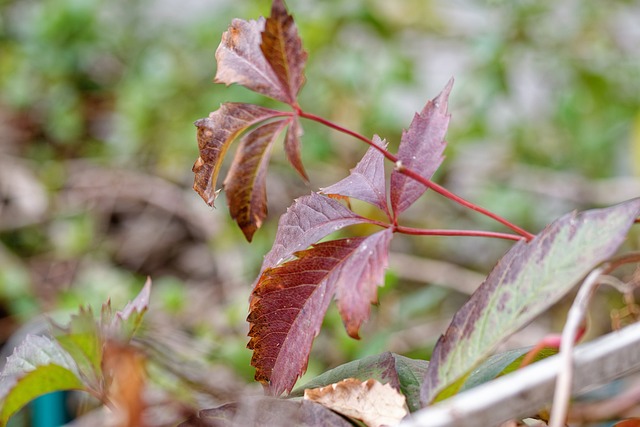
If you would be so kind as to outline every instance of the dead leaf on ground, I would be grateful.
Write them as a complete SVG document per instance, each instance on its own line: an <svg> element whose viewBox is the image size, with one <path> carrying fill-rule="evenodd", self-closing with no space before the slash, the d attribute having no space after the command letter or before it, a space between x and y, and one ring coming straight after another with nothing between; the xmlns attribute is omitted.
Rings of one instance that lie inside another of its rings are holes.
<svg viewBox="0 0 640 427"><path fill-rule="evenodd" d="M363 382L354 378L350 378L325 387L305 390L304 398L321 404L326 407L346 416L360 420L370 427L379 427L385 425L397 425L408 413L405 401L405 397L390 385L381 383L372 379Z"/></svg>

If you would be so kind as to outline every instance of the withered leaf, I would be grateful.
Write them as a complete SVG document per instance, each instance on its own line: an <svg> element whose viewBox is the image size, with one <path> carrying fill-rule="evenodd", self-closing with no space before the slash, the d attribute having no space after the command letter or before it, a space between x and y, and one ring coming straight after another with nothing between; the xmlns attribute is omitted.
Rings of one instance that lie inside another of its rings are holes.
<svg viewBox="0 0 640 427"><path fill-rule="evenodd" d="M280 0L273 0L271 14L267 20L262 35L262 42L260 47L264 56L280 81L282 89L287 95L287 103L294 105L299 91L305 80L303 73L308 54L303 50L302 43L292 16L288 14L284 2Z"/></svg>
<svg viewBox="0 0 640 427"><path fill-rule="evenodd" d="M197 136L200 155L193 166L193 171L195 175L193 189L204 199L206 203L212 206L218 193L215 187L220 168L227 150L235 138L244 130L257 123L270 118L282 116L282 112L250 104L236 103L225 103L217 110L211 113L209 117L197 120L195 124L198 129Z"/></svg>
<svg viewBox="0 0 640 427"><path fill-rule="evenodd" d="M416 114L408 130L403 132L397 156L404 168L411 169L429 180L439 167L443 160L443 154L446 144L444 138L447 131L450 116L447 112L449 94L453 84L453 78L438 96L426 104L422 112ZM391 205L395 215L400 214L415 202L427 190L424 185L395 170L391 173L390 192Z"/></svg>
<svg viewBox="0 0 640 427"><path fill-rule="evenodd" d="M468 301L455 315L445 333L437 340L421 392L423 404L443 399L457 392L465 376L488 356L500 342L525 325L563 296L592 269L615 253L640 211L640 199L634 199L612 207L565 215L548 226L530 242L520 241L507 252Z"/></svg>
<svg viewBox="0 0 640 427"><path fill-rule="evenodd" d="M260 17L257 21L252 20L248 21L235 18L228 30L223 34L221 42L216 51L217 70L214 82L230 85L236 83L256 92L286 103L290 102L290 94L287 88L283 87L282 83L265 57L261 49L262 32L265 27L265 18Z"/></svg>
<svg viewBox="0 0 640 427"><path fill-rule="evenodd" d="M248 241L251 241L254 233L262 224L267 215L266 175L269 159L270 150L274 142L287 125L288 120L280 120L262 125L243 136L230 169L224 182L224 187L231 216L237 223Z"/></svg>
<svg viewBox="0 0 640 427"><path fill-rule="evenodd" d="M323 193L328 195L337 194L354 198L365 201L379 208L389 215L386 192L384 164L384 156L377 149L370 147L358 164L351 171L350 175L342 180L328 187L322 189ZM373 142L377 145L386 148L387 143L380 139L379 135L374 135Z"/></svg>
<svg viewBox="0 0 640 427"><path fill-rule="evenodd" d="M309 180L302 162L301 155L300 139L303 133L301 125L300 125L298 116L294 116L292 122L287 131L284 145L286 157L293 167L307 183Z"/></svg>
<svg viewBox="0 0 640 427"><path fill-rule="evenodd" d="M368 427L379 427L385 425L397 425L408 413L405 397L389 384L383 384L373 379L365 381L350 378L325 387L305 390L304 398L316 402L348 417L360 420Z"/></svg>
<svg viewBox="0 0 640 427"><path fill-rule="evenodd" d="M357 327L369 313L361 308L375 298L375 290L383 279L382 274L386 259L391 230L386 229L366 238L349 238L319 243L304 251L294 253L297 258L274 268L265 269L253 291L248 320L251 324L248 347L254 351L252 364L256 369L255 379L264 383L273 395L291 391L298 377L305 373L313 339L319 332L327 307L338 288L349 287L353 289L339 289L345 300L343 308L346 314L345 323L349 332L357 336Z"/></svg>

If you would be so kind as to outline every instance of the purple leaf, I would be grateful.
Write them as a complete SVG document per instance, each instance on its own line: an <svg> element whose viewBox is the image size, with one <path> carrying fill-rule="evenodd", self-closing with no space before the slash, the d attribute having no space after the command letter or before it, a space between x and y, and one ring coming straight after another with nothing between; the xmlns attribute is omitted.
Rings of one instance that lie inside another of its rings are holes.
<svg viewBox="0 0 640 427"><path fill-rule="evenodd" d="M292 256L294 252L304 249L328 235L344 227L355 224L370 222L368 219L355 214L337 201L315 193L296 199L279 220L278 229L272 249L266 254L260 272L279 264Z"/></svg>
<svg viewBox="0 0 640 427"><path fill-rule="evenodd" d="M389 215L387 203L386 192L384 164L384 157L381 152L371 146L358 164L351 171L350 175L337 183L325 188L321 189L324 194L338 194L343 196L352 197L369 203L379 208ZM388 144L378 136L374 134L373 142L377 145L386 148Z"/></svg>
<svg viewBox="0 0 640 427"><path fill-rule="evenodd" d="M237 136L249 127L257 123L273 117L282 116L282 112L250 104L234 103L226 103L214 112L210 113L209 117L197 120L194 124L198 127L197 137L199 149L199 156L192 168L195 175L193 188L203 199L208 204L212 206L218 193L216 188L217 178L226 153L230 145Z"/></svg>
<svg viewBox="0 0 640 427"><path fill-rule="evenodd" d="M303 50L302 43L292 16L288 14L283 0L273 0L271 14L267 20L262 35L262 42L260 46L265 58L272 68L280 81L282 89L287 95L287 103L295 106L298 93L305 80L303 73L308 54Z"/></svg>
<svg viewBox="0 0 640 427"><path fill-rule="evenodd" d="M627 232L640 212L640 199L634 199L609 208L567 214L547 227L530 242L520 241L507 252L467 303L456 313L446 333L437 341L421 393L423 404L443 399L457 392L462 383L461 379L486 358L502 341L532 320L562 297L593 268L613 255L624 239Z"/></svg>
<svg viewBox="0 0 640 427"><path fill-rule="evenodd" d="M271 148L275 140L284 129L289 121L285 119L272 122L260 126L245 135L240 142L230 169L224 182L224 187L231 216L242 230L247 240L251 241L253 235L257 229L261 227L263 221L267 215L266 175Z"/></svg>
<svg viewBox="0 0 640 427"><path fill-rule="evenodd" d="M453 84L453 79L451 79L441 93L435 98L427 103L422 112L416 114L408 130L403 133L397 156L404 168L412 169L425 178L430 179L443 161L443 154L446 144L444 139L448 126L450 116L447 112L449 94ZM390 196L392 208L396 216L407 209L426 191L426 187L422 184L397 171L393 171L391 175L390 190Z"/></svg>
<svg viewBox="0 0 640 427"><path fill-rule="evenodd" d="M334 294L343 299L339 303L345 325L352 336L357 336L358 327L368 316L368 305L375 300L377 287L382 281L388 255L388 247L392 234L390 228L365 238L349 238L319 243L306 250L294 253L297 258L274 268L266 269L260 277L252 295L248 320L251 324L248 347L254 351L251 364L256 368L256 380L265 384L271 393L277 396L292 389L296 381L306 370L313 339L318 333L328 306Z"/></svg>
<svg viewBox="0 0 640 427"><path fill-rule="evenodd" d="M216 51L217 68L215 82L229 85L236 83L256 92L286 103L291 101L288 88L284 87L278 76L265 57L261 49L262 32L265 28L266 19L261 17L256 21L252 20L248 21L235 18L228 30L223 34L221 42Z"/></svg>
<svg viewBox="0 0 640 427"><path fill-rule="evenodd" d="M303 132L299 120L298 116L294 116L293 120L287 131L284 144L285 152L287 159L294 168L307 183L309 180L301 160L300 138L301 138Z"/></svg>

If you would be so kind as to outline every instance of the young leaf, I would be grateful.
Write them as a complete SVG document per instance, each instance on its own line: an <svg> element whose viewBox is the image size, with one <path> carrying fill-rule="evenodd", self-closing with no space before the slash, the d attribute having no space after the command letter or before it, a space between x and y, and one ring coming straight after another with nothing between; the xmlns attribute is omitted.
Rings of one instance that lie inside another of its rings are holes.
<svg viewBox="0 0 640 427"><path fill-rule="evenodd" d="M256 369L255 379L267 384L270 392L276 396L291 390L297 379L306 369L313 339L318 333L328 305L337 290L343 295L348 295L355 308L343 307L348 317L343 319L350 333L357 334L356 325L363 320L362 306L371 300L370 289L375 288L383 280L381 267L372 267L376 262L384 266L387 255L384 251L390 239L391 230L387 229L366 238L350 238L319 243L307 250L295 253L297 259L285 263L278 267L268 269L263 272L253 292L248 319L251 325L248 348L254 350L252 364ZM343 288L347 286L368 290L359 298ZM371 252L371 256L379 259L368 259L362 255Z"/></svg>
<svg viewBox="0 0 640 427"><path fill-rule="evenodd" d="M5 426L9 418L29 402L39 396L54 391L85 388L73 359L51 339L40 336L29 335L7 360L3 370L0 374L0 401L2 405L0 412L0 426Z"/></svg>
<svg viewBox="0 0 640 427"><path fill-rule="evenodd" d="M119 336L115 336L110 338L116 338L121 341L126 342L130 340L138 329L142 322L143 317L148 308L152 283L150 278L148 277L143 287L136 297L125 306L123 310L117 312L112 322L112 327Z"/></svg>
<svg viewBox="0 0 640 427"><path fill-rule="evenodd" d="M405 397L388 384L382 384L372 378L363 382L357 379L350 378L325 387L305 390L304 398L321 404L326 407L344 415L362 421L367 427L381 427L385 425L396 425L408 414Z"/></svg>
<svg viewBox="0 0 640 427"><path fill-rule="evenodd" d="M427 103L421 113L416 113L408 130L403 133L397 156L403 167L413 169L425 178L430 179L443 161L443 154L446 144L444 138L447 131L450 116L447 112L448 99L453 83L453 79L451 79L441 93L435 98ZM425 186L401 173L394 170L391 175L390 188L391 205L395 215L398 215L414 203L426 190Z"/></svg>
<svg viewBox="0 0 640 427"><path fill-rule="evenodd" d="M455 394L461 384L459 380L465 377L503 340L523 326L563 296L583 277L598 264L610 257L623 241L627 232L640 212L640 199L635 199L609 208L567 214L550 225L529 242L520 241L509 250L470 299L456 314L446 332L436 343L422 390L422 400L425 404Z"/></svg>
<svg viewBox="0 0 640 427"><path fill-rule="evenodd" d="M254 233L261 226L267 212L266 175L271 147L276 139L288 124L288 120L280 120L260 126L243 137L238 148L233 162L224 183L224 187L231 216L242 230L247 240L251 241Z"/></svg>
<svg viewBox="0 0 640 427"><path fill-rule="evenodd" d="M297 115L295 116L287 131L284 145L286 157L290 163L303 179L308 183L309 180L303 165L301 157L300 140L303 132Z"/></svg>
<svg viewBox="0 0 640 427"><path fill-rule="evenodd" d="M324 194L337 194L355 198L369 203L379 208L389 215L386 192L384 164L384 157L379 151L372 147L370 147L358 164L351 171L350 175L342 180L328 187L321 189ZM388 143L380 139L379 135L374 135L373 142L377 145L386 148Z"/></svg>
<svg viewBox="0 0 640 427"><path fill-rule="evenodd" d="M311 244L316 242L333 232L350 225L368 222L369 220L354 213L338 202L314 192L309 195L298 198L294 202L280 218L277 232L272 249L266 254L261 269L261 273L268 268L274 267L292 256L294 252L308 248Z"/></svg>
<svg viewBox="0 0 640 427"><path fill-rule="evenodd" d="M288 14L283 0L273 0L271 14L267 20L262 35L262 42L260 47L264 56L280 81L283 90L287 95L286 102L292 105L296 104L297 95L305 79L303 73L308 54L302 49L302 43L292 16Z"/></svg>
<svg viewBox="0 0 640 427"><path fill-rule="evenodd" d="M206 203L212 206L218 193L215 187L220 168L227 150L231 143L242 131L255 124L267 119L283 115L284 113L255 105L238 103L225 103L217 110L211 113L209 117L197 120L195 124L198 129L197 136L199 151L199 156L192 169L195 174L193 189L204 199Z"/></svg>
<svg viewBox="0 0 640 427"><path fill-rule="evenodd" d="M248 21L235 18L228 30L223 34L221 42L216 51L217 70L214 82L229 85L236 83L256 92L289 104L291 100L290 91L282 83L280 79L267 60L261 49L262 33L265 28L265 18L261 17L256 21L252 20Z"/></svg>

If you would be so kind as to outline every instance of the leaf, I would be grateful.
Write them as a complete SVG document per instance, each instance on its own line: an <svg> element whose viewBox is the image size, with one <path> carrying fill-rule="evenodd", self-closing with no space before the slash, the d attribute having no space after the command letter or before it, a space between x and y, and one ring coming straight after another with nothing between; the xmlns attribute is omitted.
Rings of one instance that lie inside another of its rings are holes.
<svg viewBox="0 0 640 427"><path fill-rule="evenodd" d="M362 323L368 319L370 314L370 305L377 303L377 287L384 285L384 272L388 265L389 246L394 233L391 228L367 236L350 258L346 260L343 267L344 271L340 276L336 284L336 296L338 308L348 333L352 337L358 339L358 332Z"/></svg>
<svg viewBox="0 0 640 427"><path fill-rule="evenodd" d="M388 384L401 391L406 398L410 411L420 410L420 387L428 365L428 361L412 359L390 352L385 352L381 354L369 356L358 360L352 361L325 372L307 383L293 390L289 397L303 396L305 389L324 387L348 378L355 378L364 381L368 379L374 379L384 384Z"/></svg>
<svg viewBox="0 0 640 427"><path fill-rule="evenodd" d="M352 197L369 203L379 208L389 215L386 192L384 164L384 157L381 152L371 146L358 164L351 171L350 175L346 178L328 187L321 189L324 194L338 194L344 196ZM377 145L386 148L387 145L386 141L381 140L379 136L374 135L373 142Z"/></svg>
<svg viewBox="0 0 640 427"><path fill-rule="evenodd" d="M7 358L6 364L0 375L0 401L2 405L0 412L0 426L5 426L11 416L33 399L41 395L54 391L74 389L85 389L84 385L80 379L76 365L69 355L52 340L43 336L28 335L24 341L16 348L11 356Z"/></svg>
<svg viewBox="0 0 640 427"><path fill-rule="evenodd" d="M204 199L206 203L212 206L217 196L216 184L218 175L227 150L238 134L254 124L273 117L282 116L282 112L250 104L234 103L225 103L217 110L211 113L209 117L197 120L195 124L198 129L197 136L199 151L199 156L192 169L195 174L193 189Z"/></svg>
<svg viewBox="0 0 640 427"><path fill-rule="evenodd" d="M148 308L151 288L151 279L147 278L145 284L137 296L125 306L123 310L117 312L113 316L111 311L110 300L107 304L103 305L100 325L104 338L114 339L124 343L128 342L137 331L141 324L144 316Z"/></svg>
<svg viewBox="0 0 640 427"><path fill-rule="evenodd" d="M230 85L236 83L256 92L286 103L291 101L289 88L283 86L282 82L265 57L261 49L262 33L265 28L265 18L260 17L257 21L253 20L247 21L235 18L228 30L223 34L221 42L216 51L217 68L215 82Z"/></svg>
<svg viewBox="0 0 640 427"><path fill-rule="evenodd" d="M627 232L640 212L640 199L635 199L609 208L567 214L550 225L529 242L520 241L509 250L470 299L455 315L446 332L436 344L422 390L422 402L426 403L445 398L457 392L457 387L449 387L465 376L486 357L500 342L525 325L568 292L575 284L597 265L612 256L624 239Z"/></svg>
<svg viewBox="0 0 640 427"><path fill-rule="evenodd" d="M369 222L369 220L354 213L336 201L313 192L309 195L298 198L294 202L280 218L277 232L272 249L266 254L260 272L277 265L291 257L294 252L304 249L328 235L349 225Z"/></svg>
<svg viewBox="0 0 640 427"><path fill-rule="evenodd" d="M53 324L54 334L57 342L73 359L78 367L79 373L83 380L93 388L97 390L100 388L100 381L102 377L102 341L99 329L91 309L80 308L79 313L72 315L68 325L63 327Z"/></svg>
<svg viewBox="0 0 640 427"><path fill-rule="evenodd" d="M370 268L371 263L385 264L386 254L382 253L390 239L386 236L391 234L391 230L386 229L366 238L350 238L318 243L307 250L294 253L297 258L278 267L268 269L263 272L253 292L248 319L251 325L249 333L250 339L248 347L254 351L251 364L256 368L255 379L267 385L271 394L277 396L292 389L297 379L306 369L313 339L319 332L327 307L337 290L343 295L354 293L340 288L347 286L368 290L382 282L382 268ZM353 332L356 324L362 320L362 306L371 300L371 294L367 290L359 299L354 295L349 297L355 308L344 308L348 318L342 317L349 332ZM365 257L370 252L380 260L371 260Z"/></svg>
<svg viewBox="0 0 640 427"><path fill-rule="evenodd" d="M246 134L241 140L233 162L224 182L224 187L231 216L237 223L248 241L251 241L254 233L262 224L267 215L266 175L268 166L270 150L275 140L288 124L288 120L279 120L261 126Z"/></svg>
<svg viewBox="0 0 640 427"><path fill-rule="evenodd" d="M271 15L266 21L262 37L262 42L260 46L262 52L281 83L282 90L287 96L286 102L292 105L296 104L297 95L305 80L303 73L308 54L303 50L302 43L292 16L288 14L283 0L274 0L272 4Z"/></svg>
<svg viewBox="0 0 640 427"><path fill-rule="evenodd" d="M318 403L346 416L360 420L370 427L379 427L385 425L397 425L408 413L405 403L405 397L388 384L384 385L375 380L371 379L364 382L351 378L325 387L305 390L304 398Z"/></svg>
<svg viewBox="0 0 640 427"><path fill-rule="evenodd" d="M471 372L462 385L459 390L461 392L472 388L519 369L523 359L533 347L524 348L511 350L497 354L492 356ZM549 357L558 353L558 349L545 348L534 356L534 362Z"/></svg>
<svg viewBox="0 0 640 427"><path fill-rule="evenodd" d="M308 183L309 179L303 166L301 156L300 139L302 135L302 128L299 122L298 116L294 116L293 120L287 131L284 145L286 157L290 163L303 179Z"/></svg>
<svg viewBox="0 0 640 427"><path fill-rule="evenodd" d="M315 427L319 426L328 427L354 427L351 423L339 415L319 404L309 401L296 401L280 399L269 397L243 397L242 401L223 405L217 408L202 410L194 417L179 425L179 427L265 427L280 426Z"/></svg>
<svg viewBox="0 0 640 427"><path fill-rule="evenodd" d="M441 93L435 98L427 103L421 113L416 113L408 130L403 132L397 156L404 168L411 169L417 172L425 178L430 179L439 167L443 160L443 154L446 144L444 138L448 127L450 116L447 112L448 99L453 83L453 79L451 79ZM390 190L390 196L392 208L396 216L407 209L426 191L426 187L422 184L396 170L391 173Z"/></svg>

